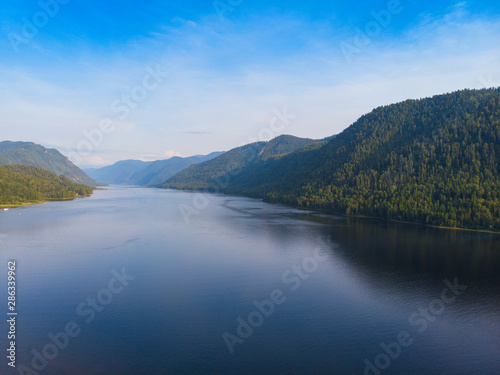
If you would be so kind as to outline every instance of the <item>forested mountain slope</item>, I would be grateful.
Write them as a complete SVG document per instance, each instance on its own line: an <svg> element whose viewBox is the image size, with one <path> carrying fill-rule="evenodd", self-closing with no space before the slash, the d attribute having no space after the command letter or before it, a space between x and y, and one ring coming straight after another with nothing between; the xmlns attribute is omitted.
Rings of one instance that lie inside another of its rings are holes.
<svg viewBox="0 0 500 375"><path fill-rule="evenodd" d="M347 129L320 148L303 149L282 157L263 160L227 179L225 185L217 187L219 191L261 197L268 201L285 203L299 207L315 208L346 215L361 215L453 227L500 230L500 89L486 89L482 90L465 90L418 100L410 100L378 108L363 116Z"/></svg>
<svg viewBox="0 0 500 375"><path fill-rule="evenodd" d="M30 142L18 142L4 141L0 143L0 165L16 164L33 166L42 168L58 175L63 175L73 182L80 183L91 186L95 186L99 184L84 172L70 161L70 160L55 149L48 149L40 145Z"/></svg>
<svg viewBox="0 0 500 375"><path fill-rule="evenodd" d="M64 176L58 176L41 168L22 165L5 165L0 167L0 206L19 205L33 203L38 203L51 200L73 199L77 196L84 196L92 194L94 188L81 184L77 184L69 180Z"/></svg>
<svg viewBox="0 0 500 375"><path fill-rule="evenodd" d="M238 174L241 169L256 163L293 152L303 147L319 142L319 141L311 139L300 138L288 135L283 135L266 142L256 142L233 149L207 162L194 165L182 171L166 182L161 187L187 189L197 189L207 187L214 184L214 180L223 177L229 173L234 174Z"/></svg>

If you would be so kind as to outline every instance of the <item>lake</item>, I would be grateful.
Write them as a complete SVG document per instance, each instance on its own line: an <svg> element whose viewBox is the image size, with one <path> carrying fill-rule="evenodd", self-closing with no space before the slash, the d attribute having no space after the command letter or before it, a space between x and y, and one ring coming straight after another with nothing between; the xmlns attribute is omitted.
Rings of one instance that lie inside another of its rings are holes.
<svg viewBox="0 0 500 375"><path fill-rule="evenodd" d="M351 219L263 203L254 199L154 189L115 186L71 202L53 202L0 212L1 297L3 310L7 314L7 261L16 260L17 300L16 370L7 367L5 356L0 373L95 375L162 374L472 374L500 374L500 235L442 229L365 219ZM0 347L5 354L8 348L6 314L0 336Z"/></svg>

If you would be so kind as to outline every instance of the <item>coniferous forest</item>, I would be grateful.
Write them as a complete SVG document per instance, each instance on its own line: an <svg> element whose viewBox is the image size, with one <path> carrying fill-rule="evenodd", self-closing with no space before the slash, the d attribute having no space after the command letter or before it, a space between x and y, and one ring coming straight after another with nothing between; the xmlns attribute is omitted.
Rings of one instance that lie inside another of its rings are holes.
<svg viewBox="0 0 500 375"><path fill-rule="evenodd" d="M291 153L251 163L246 168L206 183L205 189L262 198L267 201L283 203L298 207L319 209L339 214L375 217L442 226L476 229L500 230L500 89L485 89L481 90L465 90L418 100L410 100L378 108L360 118L351 126L324 145L310 146ZM190 188L187 177L185 181L174 177L175 184L165 183L164 187Z"/></svg>
<svg viewBox="0 0 500 375"><path fill-rule="evenodd" d="M5 165L0 167L0 205L5 206L13 206L34 203L39 203L52 200L60 200L73 199L78 196L87 196L93 193L93 188L82 184L75 183L62 176L58 176L41 168L23 165Z"/></svg>

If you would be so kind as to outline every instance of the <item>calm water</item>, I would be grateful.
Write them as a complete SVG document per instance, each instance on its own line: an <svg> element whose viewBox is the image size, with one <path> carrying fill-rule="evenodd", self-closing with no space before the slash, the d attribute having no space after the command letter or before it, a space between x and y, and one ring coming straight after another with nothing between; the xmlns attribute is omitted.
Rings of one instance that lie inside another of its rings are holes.
<svg viewBox="0 0 500 375"><path fill-rule="evenodd" d="M292 209L245 198L210 196L208 206L192 215L188 225L178 207L192 207L195 194L155 189L113 187L105 191L96 191L92 197L69 202L57 202L0 212L1 307L6 318L6 268L8 259L16 259L18 280L17 365L46 367L38 374L102 375L155 374L448 374L500 375L500 236L363 220L353 220ZM57 354L48 335L62 332L69 322L73 337L61 335ZM1 319L0 350L7 353L6 321ZM0 373L17 375L2 358ZM459 283L453 292L443 280ZM47 363L32 353L44 353L44 347ZM255 302L259 303L265 314L258 312ZM380 344L387 344L388 355Z"/></svg>

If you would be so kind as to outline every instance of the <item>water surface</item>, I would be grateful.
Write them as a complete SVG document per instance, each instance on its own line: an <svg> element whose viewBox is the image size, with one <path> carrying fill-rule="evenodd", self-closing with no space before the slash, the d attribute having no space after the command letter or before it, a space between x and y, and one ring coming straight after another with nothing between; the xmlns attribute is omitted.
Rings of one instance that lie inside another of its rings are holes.
<svg viewBox="0 0 500 375"><path fill-rule="evenodd" d="M41 353L51 341L48 335L63 331L68 322L75 322L80 330L39 374L103 375L154 374L361 374L366 374L500 374L500 235L448 230L370 220L349 219L267 204L252 199L213 195L202 201L193 193L141 188L113 187L96 193L91 197L68 202L54 202L0 212L0 277L4 280L0 295L6 313L6 261L16 259L18 283L17 364L32 368L33 350ZM391 345L404 332L410 345L402 348L397 356L385 358L381 344ZM280 301L267 316L257 314L254 302L269 301L273 292L280 291ZM243 329L246 338L238 337L238 323L250 317L254 318L253 332ZM468 287L464 290L445 291L446 303L441 300L447 281ZM111 280L124 272L134 279L110 285ZM2 325L0 347L6 353L6 322ZM223 334L237 336L239 341L228 346ZM180 212L190 206L189 224ZM16 374L3 362L1 373Z"/></svg>

